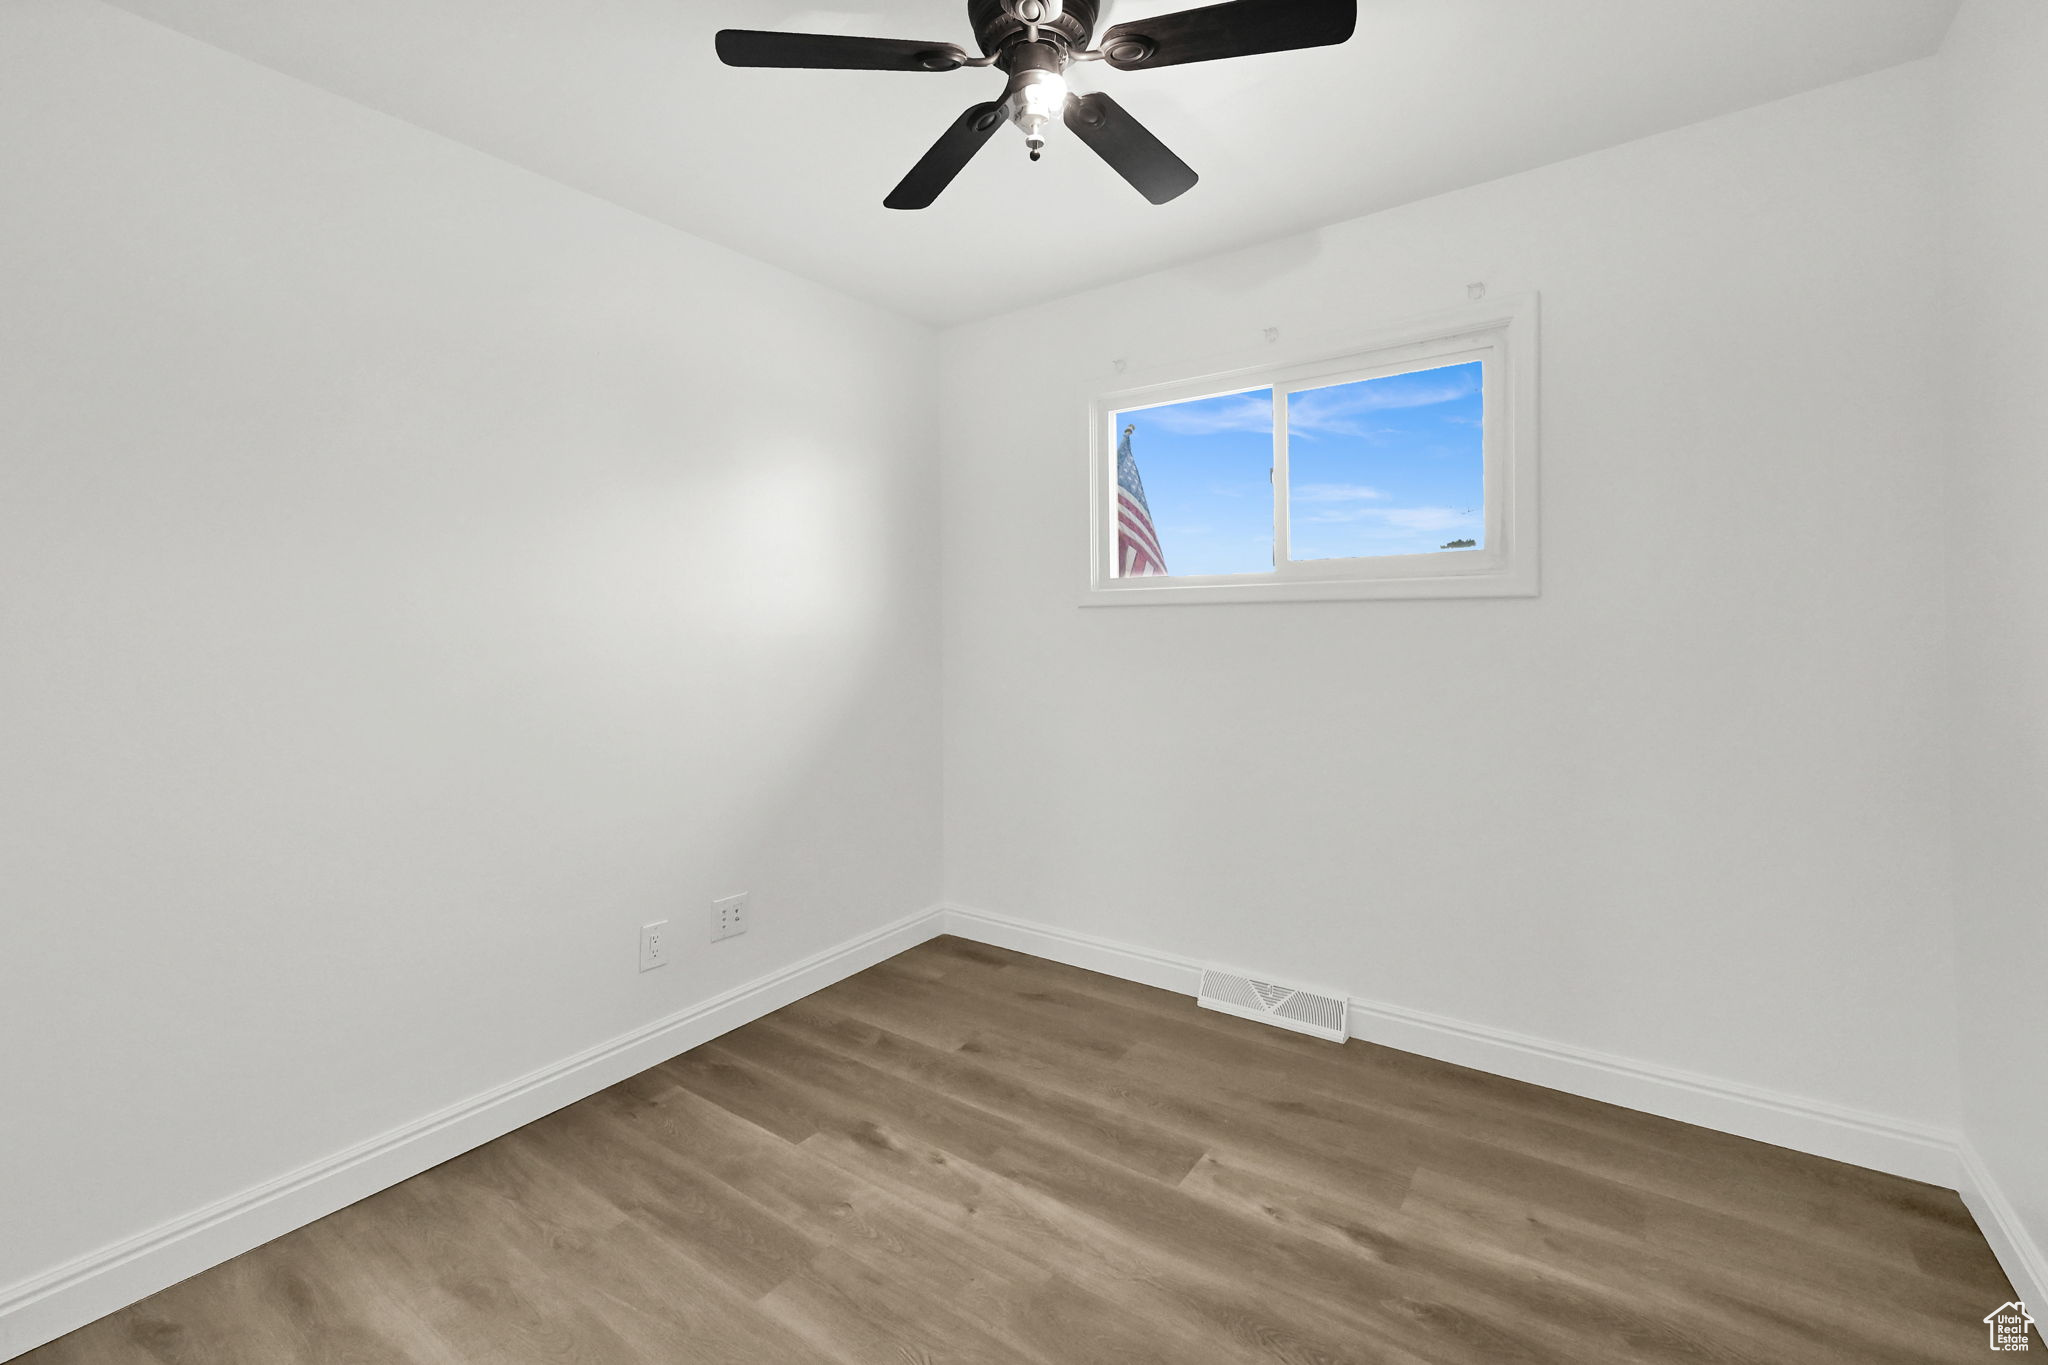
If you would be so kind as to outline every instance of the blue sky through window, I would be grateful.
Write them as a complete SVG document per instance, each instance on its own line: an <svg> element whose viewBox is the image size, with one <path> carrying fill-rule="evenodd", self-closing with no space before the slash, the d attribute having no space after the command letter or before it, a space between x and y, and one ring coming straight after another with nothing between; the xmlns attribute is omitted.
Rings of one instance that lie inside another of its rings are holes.
<svg viewBox="0 0 2048 1365"><path fill-rule="evenodd" d="M1483 545L1482 363L1476 362L1292 393L1288 404L1291 557L1298 560L1429 553L1466 539Z"/></svg>
<svg viewBox="0 0 2048 1365"><path fill-rule="evenodd" d="M1295 392L1289 398L1290 524L1295 560L1435 552L1458 539L1483 543L1483 472L1481 362ZM1169 572L1175 575L1266 573L1273 569L1272 394L1268 388L1116 414L1116 430L1131 424L1133 450Z"/></svg>
<svg viewBox="0 0 2048 1365"><path fill-rule="evenodd" d="M1117 414L1116 430L1133 425L1131 441L1168 572L1175 575L1266 573L1273 569L1272 438L1272 394L1269 388Z"/></svg>

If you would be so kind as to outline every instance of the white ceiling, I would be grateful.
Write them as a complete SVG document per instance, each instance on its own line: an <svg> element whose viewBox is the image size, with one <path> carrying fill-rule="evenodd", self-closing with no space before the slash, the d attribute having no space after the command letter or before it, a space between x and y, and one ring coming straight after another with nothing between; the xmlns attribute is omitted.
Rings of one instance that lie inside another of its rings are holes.
<svg viewBox="0 0 2048 1365"><path fill-rule="evenodd" d="M1014 129L1003 129L931 211L884 210L880 200L960 110L1000 94L1002 75L984 69L938 74L733 70L715 61L711 36L726 25L971 42L964 0L111 0L124 9L664 222L927 321L950 323L1463 187L1927 55L1937 48L1959 0L1362 0L1358 35L1346 46L1128 74L1091 63L1075 68L1076 89L1107 89L1204 176L1194 191L1163 208L1149 205L1062 130L1034 167ZM1110 0L1103 24L1190 7L1188 0Z"/></svg>

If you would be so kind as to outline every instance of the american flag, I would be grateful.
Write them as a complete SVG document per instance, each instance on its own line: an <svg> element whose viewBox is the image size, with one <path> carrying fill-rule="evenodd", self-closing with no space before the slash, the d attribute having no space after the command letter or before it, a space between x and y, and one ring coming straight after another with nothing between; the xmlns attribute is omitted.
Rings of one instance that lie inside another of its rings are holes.
<svg viewBox="0 0 2048 1365"><path fill-rule="evenodd" d="M1117 480L1118 484L1118 521L1117 552L1118 574L1122 577L1163 575L1168 572L1146 498L1137 462L1131 448L1131 437L1134 427L1126 425L1122 432L1118 448Z"/></svg>

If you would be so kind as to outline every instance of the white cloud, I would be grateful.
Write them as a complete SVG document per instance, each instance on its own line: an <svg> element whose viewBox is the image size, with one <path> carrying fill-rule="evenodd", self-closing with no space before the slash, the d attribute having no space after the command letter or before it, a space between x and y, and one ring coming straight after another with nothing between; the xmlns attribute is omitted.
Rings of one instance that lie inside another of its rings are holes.
<svg viewBox="0 0 2048 1365"><path fill-rule="evenodd" d="M1387 524L1409 530L1428 531L1448 530L1476 525L1478 521L1477 512L1467 513L1454 509L1438 507L1417 507L1412 508L1388 509L1386 516Z"/></svg>
<svg viewBox="0 0 2048 1365"><path fill-rule="evenodd" d="M1292 491L1293 500L1297 503L1343 503L1378 499L1387 496L1380 491L1364 485L1334 484L1309 484L1295 487Z"/></svg>
<svg viewBox="0 0 2048 1365"><path fill-rule="evenodd" d="M1474 528L1480 524L1478 509L1467 511L1442 507L1404 507L1398 508L1350 507L1330 509L1294 519L1297 523L1310 524L1376 522L1385 527L1410 531L1436 531Z"/></svg>
<svg viewBox="0 0 2048 1365"><path fill-rule="evenodd" d="M1477 380L1466 375L1451 379L1433 378L1424 375L1368 381L1297 393L1289 398L1288 411L1291 434L1369 436L1382 433L1366 427L1355 419L1365 413L1431 406L1468 398L1478 391Z"/></svg>
<svg viewBox="0 0 2048 1365"><path fill-rule="evenodd" d="M1151 409L1132 417L1141 427L1149 423L1178 434L1203 435L1227 431L1270 432L1272 427L1272 407L1270 399L1240 395L1227 400L1204 400L1200 405L1180 404Z"/></svg>
<svg viewBox="0 0 2048 1365"><path fill-rule="evenodd" d="M1293 524L1317 524L1348 523L1382 519L1385 509L1363 508L1344 508L1321 511L1310 515L1290 517Z"/></svg>

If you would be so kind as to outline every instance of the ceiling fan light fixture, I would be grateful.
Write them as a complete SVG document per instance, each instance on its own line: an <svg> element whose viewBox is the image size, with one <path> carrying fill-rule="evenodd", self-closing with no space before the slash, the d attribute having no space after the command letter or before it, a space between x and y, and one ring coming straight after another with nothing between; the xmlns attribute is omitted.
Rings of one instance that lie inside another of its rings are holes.
<svg viewBox="0 0 2048 1365"><path fill-rule="evenodd" d="M1045 142L1044 127L1062 117L1070 92L1062 76L1056 71L1032 70L1021 73L1014 83L1008 101L1008 116L1023 133L1032 161L1039 161Z"/></svg>

